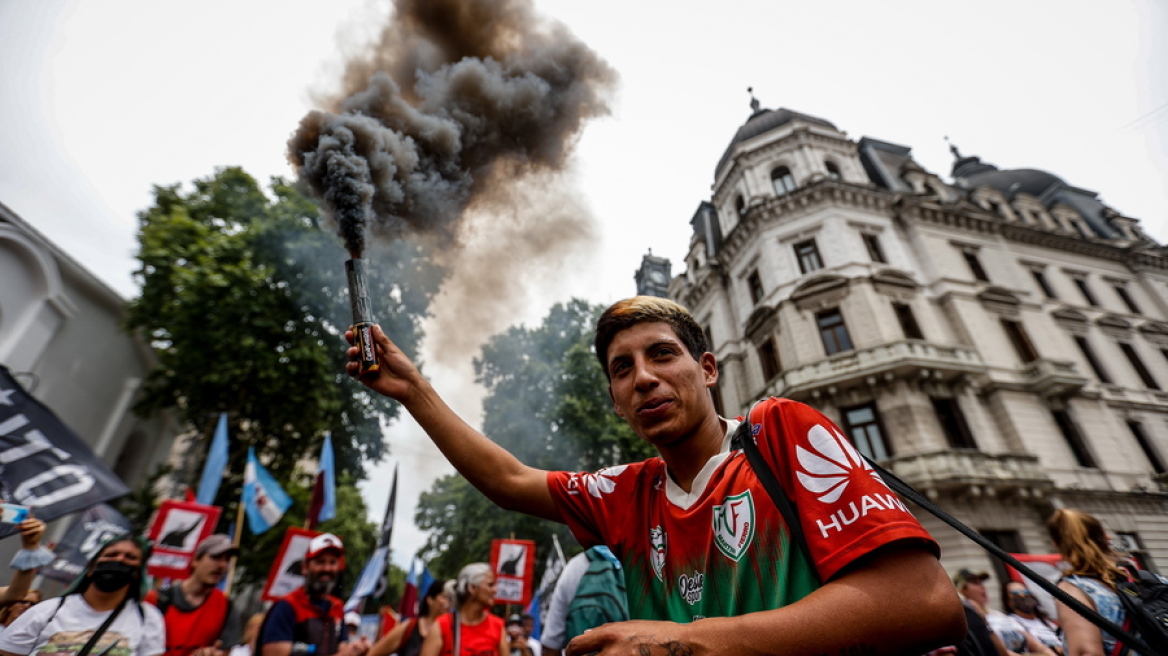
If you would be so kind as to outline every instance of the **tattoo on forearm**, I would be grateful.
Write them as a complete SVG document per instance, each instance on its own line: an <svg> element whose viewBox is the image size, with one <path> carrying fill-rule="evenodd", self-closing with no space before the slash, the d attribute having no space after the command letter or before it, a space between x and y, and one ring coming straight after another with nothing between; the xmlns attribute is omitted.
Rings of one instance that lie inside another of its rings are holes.
<svg viewBox="0 0 1168 656"><path fill-rule="evenodd" d="M637 647L638 656L678 656L692 656L693 652L693 647L677 641L655 642L652 640L652 636L639 635L629 637L628 640L633 641ZM658 651L655 652L655 648L664 649L664 652Z"/></svg>

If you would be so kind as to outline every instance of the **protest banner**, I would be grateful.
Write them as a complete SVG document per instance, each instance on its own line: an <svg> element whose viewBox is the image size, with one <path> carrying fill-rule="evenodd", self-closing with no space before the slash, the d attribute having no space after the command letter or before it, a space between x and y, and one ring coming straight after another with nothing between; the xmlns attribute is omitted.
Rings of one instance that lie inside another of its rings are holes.
<svg viewBox="0 0 1168 656"><path fill-rule="evenodd" d="M162 501L147 536L153 543L153 551L147 563L147 570L150 575L161 578L186 578L198 543L213 533L217 524L221 511L220 507L203 505L196 503L170 499Z"/></svg>
<svg viewBox="0 0 1168 656"><path fill-rule="evenodd" d="M262 601L276 601L295 590L304 583L303 568L303 561L310 542L319 532L297 527L290 527L286 531L278 554L270 571L261 596Z"/></svg>
<svg viewBox="0 0 1168 656"><path fill-rule="evenodd" d="M492 544L490 565L496 576L496 589L495 604L517 604L526 607L533 593L534 561L535 542L530 540L494 539Z"/></svg>

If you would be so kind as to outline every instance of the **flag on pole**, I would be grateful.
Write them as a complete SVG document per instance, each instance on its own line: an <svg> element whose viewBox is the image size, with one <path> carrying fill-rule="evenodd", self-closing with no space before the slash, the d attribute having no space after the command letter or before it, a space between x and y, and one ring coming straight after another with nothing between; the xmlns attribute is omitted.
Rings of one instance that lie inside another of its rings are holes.
<svg viewBox="0 0 1168 656"><path fill-rule="evenodd" d="M418 585L419 603L422 595L423 597L429 590L435 579L427 566L423 565L422 572L419 578Z"/></svg>
<svg viewBox="0 0 1168 656"><path fill-rule="evenodd" d="M388 553L388 547L380 546L373 553L363 569L350 597L344 607L346 612L356 610L365 598L373 594L376 589L379 580L386 566L386 561Z"/></svg>
<svg viewBox="0 0 1168 656"><path fill-rule="evenodd" d="M195 502L202 505L213 505L224 473L228 465L228 426L226 413L221 413L219 417L216 430L206 458Z"/></svg>
<svg viewBox="0 0 1168 656"><path fill-rule="evenodd" d="M318 469L313 488L308 513L308 524L307 528L312 529L320 522L332 519L336 516L335 481L335 470L333 448L330 434L326 432L322 446Z"/></svg>
<svg viewBox="0 0 1168 656"><path fill-rule="evenodd" d="M394 522L398 476L398 466L395 464L393 481L386 511L380 531L378 542L378 546L387 546L390 541Z"/></svg>
<svg viewBox="0 0 1168 656"><path fill-rule="evenodd" d="M550 599L551 593L566 563L562 549L557 536L554 532L552 538L553 548L549 553L545 563L545 567L538 590L544 598Z"/></svg>
<svg viewBox="0 0 1168 656"><path fill-rule="evenodd" d="M249 447L248 458L244 473L243 500L251 531L255 534L261 534L276 524L291 505L292 501L266 469L259 462L254 452L254 447Z"/></svg>
<svg viewBox="0 0 1168 656"><path fill-rule="evenodd" d="M405 583L398 611L402 621L415 617L417 614L417 605L419 598L419 592L418 579L415 567L415 561L411 559L410 568Z"/></svg>
<svg viewBox="0 0 1168 656"><path fill-rule="evenodd" d="M380 532L376 550L367 562L349 599L344 606L346 611L356 609L364 599L374 593L380 578L384 575L387 565L389 546L395 510L397 487L397 466L395 465L393 482L385 516Z"/></svg>
<svg viewBox="0 0 1168 656"><path fill-rule="evenodd" d="M537 590L526 610L526 614L533 618L533 625L530 637L538 640L541 636L542 627L541 608L541 591Z"/></svg>

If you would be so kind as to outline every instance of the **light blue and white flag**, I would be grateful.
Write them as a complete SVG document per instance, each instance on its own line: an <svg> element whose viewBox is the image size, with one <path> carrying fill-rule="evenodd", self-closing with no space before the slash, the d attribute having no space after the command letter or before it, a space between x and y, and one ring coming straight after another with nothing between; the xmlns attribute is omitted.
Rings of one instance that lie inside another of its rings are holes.
<svg viewBox="0 0 1168 656"><path fill-rule="evenodd" d="M389 550L388 546L381 546L376 549L365 566L350 597L344 607L346 612L356 610L365 598L373 594L376 589L379 580L386 567L386 560Z"/></svg>
<svg viewBox="0 0 1168 656"><path fill-rule="evenodd" d="M259 462L254 452L254 447L249 447L247 464L244 471L243 500L249 522L249 527L254 534L261 534L276 524L291 505L292 501L266 469Z"/></svg>
<svg viewBox="0 0 1168 656"><path fill-rule="evenodd" d="M196 498L196 502L203 505L213 505L225 471L228 465L228 426L226 413L221 413L218 421L216 430L206 458Z"/></svg>

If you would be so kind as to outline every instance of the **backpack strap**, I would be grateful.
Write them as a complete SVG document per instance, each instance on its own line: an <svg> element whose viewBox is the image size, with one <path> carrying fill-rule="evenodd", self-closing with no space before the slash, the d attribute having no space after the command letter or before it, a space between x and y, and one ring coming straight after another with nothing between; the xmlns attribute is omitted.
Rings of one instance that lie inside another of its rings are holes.
<svg viewBox="0 0 1168 656"><path fill-rule="evenodd" d="M799 517L791 500L764 459L752 434L750 415L759 404L754 405L732 435L731 449L742 449L755 474L782 515L792 539L802 554L817 583L822 584L815 562L812 558Z"/></svg>

